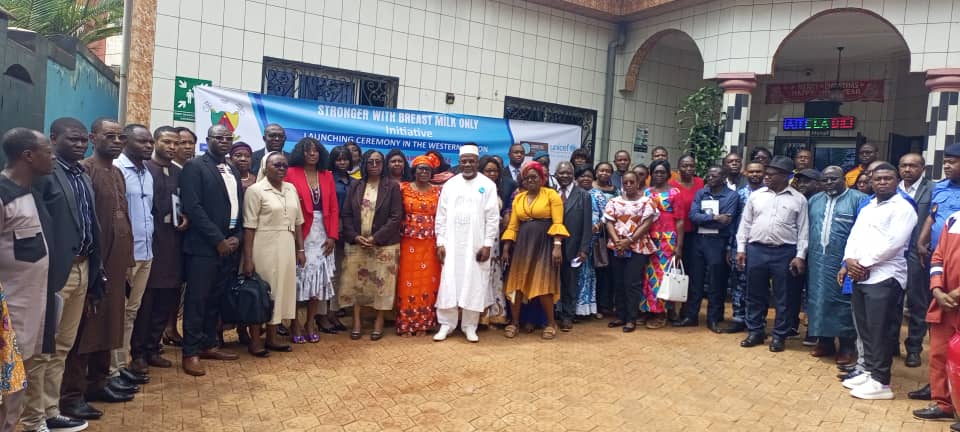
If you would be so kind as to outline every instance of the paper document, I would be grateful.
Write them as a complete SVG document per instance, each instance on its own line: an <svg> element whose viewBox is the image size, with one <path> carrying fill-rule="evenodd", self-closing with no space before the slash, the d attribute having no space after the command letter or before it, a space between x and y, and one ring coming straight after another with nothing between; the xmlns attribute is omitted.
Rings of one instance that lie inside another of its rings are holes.
<svg viewBox="0 0 960 432"><path fill-rule="evenodd" d="M711 216L719 214L719 200L701 200L701 211L706 214ZM702 226L698 227L698 234L718 234L719 230L712 228L706 228Z"/></svg>

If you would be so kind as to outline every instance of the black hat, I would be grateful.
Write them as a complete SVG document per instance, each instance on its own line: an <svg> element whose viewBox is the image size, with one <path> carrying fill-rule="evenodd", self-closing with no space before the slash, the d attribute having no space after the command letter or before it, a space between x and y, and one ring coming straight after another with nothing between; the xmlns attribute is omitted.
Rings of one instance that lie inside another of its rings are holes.
<svg viewBox="0 0 960 432"><path fill-rule="evenodd" d="M782 156L775 156L769 164L768 166L784 171L789 173L794 171L795 165L792 159L788 157L780 155Z"/></svg>
<svg viewBox="0 0 960 432"><path fill-rule="evenodd" d="M960 144L951 144L953 145L947 146L944 150L944 156L955 157L960 157Z"/></svg>
<svg viewBox="0 0 960 432"><path fill-rule="evenodd" d="M822 176L820 172L814 169L808 169L804 169L796 173L797 176L801 176L809 178L815 180L819 181Z"/></svg>

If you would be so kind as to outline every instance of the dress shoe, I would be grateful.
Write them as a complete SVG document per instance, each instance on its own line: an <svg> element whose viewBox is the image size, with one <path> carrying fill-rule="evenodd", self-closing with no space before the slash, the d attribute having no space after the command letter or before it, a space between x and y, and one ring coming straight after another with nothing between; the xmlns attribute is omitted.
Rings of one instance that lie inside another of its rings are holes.
<svg viewBox="0 0 960 432"><path fill-rule="evenodd" d="M452 330L450 326L442 325L433 337L433 340L438 342L446 339Z"/></svg>
<svg viewBox="0 0 960 432"><path fill-rule="evenodd" d="M138 374L130 370L122 367L119 371L119 376L127 382L140 385L149 383L150 379L148 375Z"/></svg>
<svg viewBox="0 0 960 432"><path fill-rule="evenodd" d="M770 352L781 352L785 350L785 339L780 337L774 336L771 341L769 348Z"/></svg>
<svg viewBox="0 0 960 432"><path fill-rule="evenodd" d="M955 423L950 426L950 431L953 432L960 432L960 423Z"/></svg>
<svg viewBox="0 0 960 432"><path fill-rule="evenodd" d="M699 321L685 317L671 323L673 327L697 327Z"/></svg>
<svg viewBox="0 0 960 432"><path fill-rule="evenodd" d="M920 353L911 352L906 355L905 362L906 367L915 368L920 367L922 362L921 358Z"/></svg>
<svg viewBox="0 0 960 432"><path fill-rule="evenodd" d="M58 415L58 416L47 418L45 422L48 431L53 432L77 432L82 431L88 428L88 423L86 420L67 417L63 415Z"/></svg>
<svg viewBox="0 0 960 432"><path fill-rule="evenodd" d="M836 348L831 344L820 343L815 345L814 349L811 351L810 355L817 358L822 357L832 356L836 354Z"/></svg>
<svg viewBox="0 0 960 432"><path fill-rule="evenodd" d="M835 362L839 365L855 365L857 358L856 354L848 352L838 352L835 358Z"/></svg>
<svg viewBox="0 0 960 432"><path fill-rule="evenodd" d="M918 400L931 400L932 396L931 397L931 392L930 385L928 384L920 389L906 393L909 399Z"/></svg>
<svg viewBox="0 0 960 432"><path fill-rule="evenodd" d="M573 329L573 324L572 320L566 319L562 320L559 325L559 329L564 332L568 332Z"/></svg>
<svg viewBox="0 0 960 432"><path fill-rule="evenodd" d="M173 363L169 360L165 359L165 358L158 354L154 354L148 356L146 360L149 366L153 367L162 368L168 368L172 367Z"/></svg>
<svg viewBox="0 0 960 432"><path fill-rule="evenodd" d="M746 327L744 323L735 321L731 325L721 329L720 333L729 334L733 334L742 332L746 330Z"/></svg>
<svg viewBox="0 0 960 432"><path fill-rule="evenodd" d="M86 401L94 402L121 403L130 401L134 399L134 395L130 393L124 393L118 392L109 387L109 385L100 389L92 391L88 391L85 395Z"/></svg>
<svg viewBox="0 0 960 432"><path fill-rule="evenodd" d="M61 414L73 418L88 420L96 420L102 417L103 412L95 408L84 401L79 401L81 402L66 404L61 404L60 409Z"/></svg>
<svg viewBox="0 0 960 432"><path fill-rule="evenodd" d="M765 336L761 333L750 333L745 339L740 342L740 346L746 348L753 347L762 344L765 340Z"/></svg>
<svg viewBox="0 0 960 432"><path fill-rule="evenodd" d="M140 386L136 384L129 383L119 376L108 379L107 386L116 392L121 393L125 393L134 394L140 391Z"/></svg>
<svg viewBox="0 0 960 432"><path fill-rule="evenodd" d="M219 350L218 348L212 348L199 354L200 359L213 360L229 361L236 360L239 358L237 354Z"/></svg>
<svg viewBox="0 0 960 432"><path fill-rule="evenodd" d="M127 367L131 372L142 375L149 375L149 366L145 359L139 358L132 361Z"/></svg>
<svg viewBox="0 0 960 432"><path fill-rule="evenodd" d="M942 410L938 404L931 404L929 407L913 411L913 417L920 420L952 421L954 418L954 413Z"/></svg>
<svg viewBox="0 0 960 432"><path fill-rule="evenodd" d="M185 373L192 376L202 376L206 374L205 370L201 364L198 356L190 356L188 357L183 357L182 362L182 367Z"/></svg>
<svg viewBox="0 0 960 432"><path fill-rule="evenodd" d="M720 327L718 322L708 322L707 324L707 328L711 331L718 334L723 333L723 328Z"/></svg>

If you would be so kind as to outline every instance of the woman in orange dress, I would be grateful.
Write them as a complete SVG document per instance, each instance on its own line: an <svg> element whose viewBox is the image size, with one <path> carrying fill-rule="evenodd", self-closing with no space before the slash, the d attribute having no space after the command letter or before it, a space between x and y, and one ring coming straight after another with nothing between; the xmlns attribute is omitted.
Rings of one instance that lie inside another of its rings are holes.
<svg viewBox="0 0 960 432"><path fill-rule="evenodd" d="M401 189L405 214L400 245L399 269L396 294L396 329L399 336L422 336L435 327L437 322L435 305L440 281L441 267L436 251L436 239L434 224L441 188L430 183L435 169L440 165L440 161L432 155L417 156L413 161L415 181L401 184Z"/></svg>

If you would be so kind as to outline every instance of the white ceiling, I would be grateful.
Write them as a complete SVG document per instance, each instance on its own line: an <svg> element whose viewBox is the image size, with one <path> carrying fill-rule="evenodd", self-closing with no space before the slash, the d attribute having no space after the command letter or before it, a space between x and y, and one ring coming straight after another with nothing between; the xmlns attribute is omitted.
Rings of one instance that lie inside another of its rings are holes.
<svg viewBox="0 0 960 432"><path fill-rule="evenodd" d="M844 46L843 59L854 61L897 58L910 55L907 46L895 29L873 16L855 12L839 12L825 15L807 23L783 42L775 59L776 67L831 63L837 59L837 46Z"/></svg>

